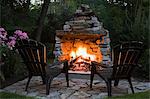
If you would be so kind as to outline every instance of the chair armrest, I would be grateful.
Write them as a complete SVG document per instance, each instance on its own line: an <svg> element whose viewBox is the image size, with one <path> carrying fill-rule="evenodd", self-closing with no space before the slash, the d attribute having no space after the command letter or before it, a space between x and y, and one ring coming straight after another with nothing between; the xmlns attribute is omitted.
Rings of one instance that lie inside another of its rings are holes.
<svg viewBox="0 0 150 99"><path fill-rule="evenodd" d="M104 64L96 62L97 61L95 61L90 62L94 65L99 66L103 68L109 68L113 66L108 66Z"/></svg>
<svg viewBox="0 0 150 99"><path fill-rule="evenodd" d="M46 72L46 76L49 77L54 77L60 74L62 70L63 66L62 63L58 62L54 62L56 63L48 64L47 64L45 68Z"/></svg>
<svg viewBox="0 0 150 99"><path fill-rule="evenodd" d="M63 72L68 72L69 69L68 60L64 60L60 62L63 63Z"/></svg>
<svg viewBox="0 0 150 99"><path fill-rule="evenodd" d="M54 75L52 76L56 76L62 72L67 72L68 70L68 61L64 60L66 61L59 61L51 64L47 64L46 66L46 70L47 76Z"/></svg>
<svg viewBox="0 0 150 99"><path fill-rule="evenodd" d="M91 61L91 71L93 72L100 71L108 69L112 69L112 66L108 66L104 64L93 61L92 63Z"/></svg>
<svg viewBox="0 0 150 99"><path fill-rule="evenodd" d="M64 63L68 62L68 60L64 60L59 62Z"/></svg>
<svg viewBox="0 0 150 99"><path fill-rule="evenodd" d="M47 66L51 69L56 68L62 69L63 68L63 64L60 62L56 62L54 63L45 65Z"/></svg>
<svg viewBox="0 0 150 99"><path fill-rule="evenodd" d="M129 65L141 68L143 66L139 64L122 64L124 65L120 64L122 65L114 65L110 67L114 68L121 67L129 66Z"/></svg>
<svg viewBox="0 0 150 99"><path fill-rule="evenodd" d="M106 79L111 77L112 75L113 70L112 66L110 67L109 65L109 67L105 65L101 64L103 63L92 62L92 63L91 67L92 65L91 71L93 74L97 74L101 77L103 78L101 79Z"/></svg>

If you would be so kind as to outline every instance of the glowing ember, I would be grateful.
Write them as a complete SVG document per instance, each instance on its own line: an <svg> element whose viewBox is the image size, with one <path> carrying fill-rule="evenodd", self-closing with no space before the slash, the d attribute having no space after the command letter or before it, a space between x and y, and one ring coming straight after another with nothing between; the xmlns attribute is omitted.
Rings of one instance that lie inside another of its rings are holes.
<svg viewBox="0 0 150 99"><path fill-rule="evenodd" d="M80 46L76 51L72 51L70 54L70 57L73 57L74 60L75 58L81 56L86 59L91 59L89 60L93 61L97 58L96 57L95 55L91 55L87 53L87 48L83 47Z"/></svg>

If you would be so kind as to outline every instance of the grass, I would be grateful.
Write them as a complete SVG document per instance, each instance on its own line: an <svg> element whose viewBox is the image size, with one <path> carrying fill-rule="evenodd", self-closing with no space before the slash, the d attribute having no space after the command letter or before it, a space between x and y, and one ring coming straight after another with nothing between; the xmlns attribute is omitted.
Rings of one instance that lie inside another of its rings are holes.
<svg viewBox="0 0 150 99"><path fill-rule="evenodd" d="M104 98L107 99L150 99L150 89L149 91L141 92L133 94L130 94L122 96L113 96L109 98Z"/></svg>
<svg viewBox="0 0 150 99"><path fill-rule="evenodd" d="M28 97L23 95L19 95L14 93L2 92L0 92L0 99L36 99L33 97Z"/></svg>
<svg viewBox="0 0 150 99"><path fill-rule="evenodd" d="M107 99L150 99L150 89L149 91L136 93L134 94L130 94L122 96L115 96L104 98ZM4 92L0 92L0 99L35 99L35 97L29 97L22 95L20 95L12 93Z"/></svg>

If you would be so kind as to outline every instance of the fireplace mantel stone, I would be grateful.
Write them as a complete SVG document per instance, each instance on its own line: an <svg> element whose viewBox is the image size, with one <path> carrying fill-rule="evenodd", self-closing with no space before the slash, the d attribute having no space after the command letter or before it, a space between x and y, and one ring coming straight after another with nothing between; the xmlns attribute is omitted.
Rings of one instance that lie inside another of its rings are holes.
<svg viewBox="0 0 150 99"><path fill-rule="evenodd" d="M68 32L61 30L57 30L56 32L56 36L61 39L65 39L63 40L68 39L66 40L71 39L69 40L74 39L83 39L81 40L85 39L83 40L90 39L99 39L103 36L106 36L107 35L107 31L106 31L102 33L89 33L84 31L84 32L77 33L73 32L66 31Z"/></svg>

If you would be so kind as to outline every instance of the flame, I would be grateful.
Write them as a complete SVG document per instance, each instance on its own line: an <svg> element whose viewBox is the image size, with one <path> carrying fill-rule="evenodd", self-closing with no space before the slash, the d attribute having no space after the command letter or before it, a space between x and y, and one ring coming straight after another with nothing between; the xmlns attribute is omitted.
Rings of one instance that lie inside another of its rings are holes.
<svg viewBox="0 0 150 99"><path fill-rule="evenodd" d="M73 50L70 55L73 59L76 57L76 54Z"/></svg>
<svg viewBox="0 0 150 99"><path fill-rule="evenodd" d="M86 59L89 59L93 61L97 58L96 57L95 55L91 55L87 53L87 48L83 47L80 46L76 51L72 51L70 54L70 58L71 57L74 59L77 57L81 56Z"/></svg>

